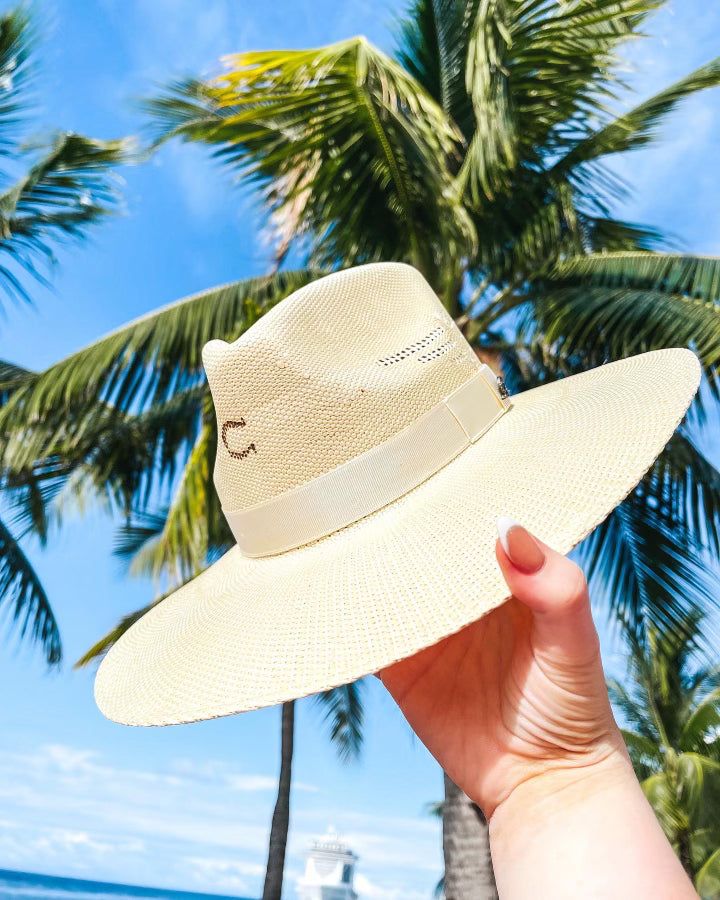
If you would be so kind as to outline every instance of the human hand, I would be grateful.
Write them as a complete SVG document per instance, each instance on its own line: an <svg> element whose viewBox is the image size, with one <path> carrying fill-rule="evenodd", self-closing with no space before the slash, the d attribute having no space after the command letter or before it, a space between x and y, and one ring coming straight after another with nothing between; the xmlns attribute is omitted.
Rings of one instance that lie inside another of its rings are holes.
<svg viewBox="0 0 720 900"><path fill-rule="evenodd" d="M623 769L631 764L610 706L601 662L599 641L591 613L586 580L580 568L509 519L498 520L497 560L513 597L458 633L376 673L402 710L408 722L449 776L482 808L487 818L520 786L545 774L570 772L580 777L617 762Z"/></svg>

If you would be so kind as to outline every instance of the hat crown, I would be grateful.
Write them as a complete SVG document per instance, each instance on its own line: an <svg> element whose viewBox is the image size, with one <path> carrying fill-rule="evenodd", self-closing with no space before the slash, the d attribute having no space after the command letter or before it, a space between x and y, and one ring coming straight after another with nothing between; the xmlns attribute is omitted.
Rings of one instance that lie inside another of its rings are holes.
<svg viewBox="0 0 720 900"><path fill-rule="evenodd" d="M312 282L282 300L231 344L214 339L203 347L203 360L217 415L218 441L214 480L224 511L233 512L267 500L304 484L391 438L465 382L481 367L480 361L424 277L414 267L400 263L373 263L339 271Z"/></svg>

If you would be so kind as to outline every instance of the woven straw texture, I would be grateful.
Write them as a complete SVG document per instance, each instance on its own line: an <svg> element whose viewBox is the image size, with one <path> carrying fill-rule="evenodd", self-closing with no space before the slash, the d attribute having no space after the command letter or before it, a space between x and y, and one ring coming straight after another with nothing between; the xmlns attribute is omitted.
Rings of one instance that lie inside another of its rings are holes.
<svg viewBox="0 0 720 900"><path fill-rule="evenodd" d="M639 481L678 426L700 382L700 365L692 351L670 348L635 356L512 397L512 408L478 440L430 478L389 505L328 536L280 554L249 559L236 546L199 577L170 596L133 625L107 654L96 677L95 698L106 717L125 724L156 725L197 721L280 703L354 680L424 648L471 623L506 600L508 594L494 555L497 515L510 515L563 554L586 536ZM215 474L222 500L248 504L289 489L385 439L468 378L477 365L472 352L415 270L398 264L376 264L322 279L322 316L316 314L311 285L284 301L231 346L214 341L207 347L206 364L220 423L242 416L262 447L275 448L259 476L243 470L241 464L263 455L221 460ZM398 353L428 335L436 319L453 335L454 349L422 364L415 360L424 347L390 364L367 362ZM298 403L284 406L280 384L299 393ZM306 450L299 438L287 446L290 436L308 433L312 447Z"/></svg>
<svg viewBox="0 0 720 900"><path fill-rule="evenodd" d="M386 440L464 383L481 366L475 354L422 275L413 267L393 262L350 268L314 281L275 306L232 344L213 340L203 348L203 360L213 397L220 435L224 423L246 423L226 427L226 443L219 445L214 480L223 508L231 513L301 485ZM250 445L254 447L246 457L230 456L245 451Z"/></svg>

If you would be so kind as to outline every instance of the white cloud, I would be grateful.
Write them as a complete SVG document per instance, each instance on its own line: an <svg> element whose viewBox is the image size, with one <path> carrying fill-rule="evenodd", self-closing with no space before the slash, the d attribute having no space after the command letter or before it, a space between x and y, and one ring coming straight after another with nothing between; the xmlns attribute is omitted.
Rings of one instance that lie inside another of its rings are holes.
<svg viewBox="0 0 720 900"><path fill-rule="evenodd" d="M85 873L91 863L94 878L101 874L106 880L128 881L127 856L141 857L132 868L132 881L156 885L161 874L143 857L146 847L148 859L157 856L171 861L171 872L186 855L223 856L231 852L240 863L256 867L264 861L273 791L258 791L260 780L268 778L274 788L276 780L268 776L247 774L248 783L229 786L232 779L244 775L233 768L210 762L196 774L184 763L166 772L147 771L111 765L96 751L52 743L25 755L13 751L0 752L0 801L9 827L0 831L0 859L19 865L41 859L50 871L62 874ZM229 885L220 877L217 883L206 881L205 890L222 890ZM232 796L242 790L257 801L244 800L240 806ZM175 872L170 878L177 885Z"/></svg>
<svg viewBox="0 0 720 900"><path fill-rule="evenodd" d="M189 857L184 861L189 868L189 875L193 882L204 889L207 884L214 884L214 889L236 894L247 894L251 892L255 883L264 877L265 869L264 864L243 862L233 858Z"/></svg>
<svg viewBox="0 0 720 900"><path fill-rule="evenodd" d="M265 870L265 866L260 864L245 863L234 859L197 857L189 857L187 862L204 874L210 872L216 872L227 873L235 875L264 875Z"/></svg>
<svg viewBox="0 0 720 900"><path fill-rule="evenodd" d="M427 892L412 890L399 886L382 886L372 881L361 873L357 873L355 877L355 888L359 896L363 900L428 900L428 896Z"/></svg>
<svg viewBox="0 0 720 900"><path fill-rule="evenodd" d="M0 864L33 871L41 863L51 873L167 887L187 887L246 896L259 896L265 867L268 831L277 781L273 775L245 772L217 758L198 762L186 757L170 759L160 772L116 765L94 749L51 743L25 754L12 750L0 751ZM301 784L293 809L286 872L289 897L304 866L304 856L309 840L324 832L331 821L339 823L347 841L360 857L358 874L368 900L414 900L431 892L441 866L438 822L425 819L356 812L328 804L318 786Z"/></svg>
<svg viewBox="0 0 720 900"><path fill-rule="evenodd" d="M212 884L215 890L231 894L248 895L254 890L257 882L265 876L265 866L260 863L247 863L234 859L191 856L185 860L191 882L206 891L207 884Z"/></svg>
<svg viewBox="0 0 720 900"><path fill-rule="evenodd" d="M121 854L125 856L145 852L145 843L137 838L119 839L110 834L98 834L85 830L40 825L32 827L20 821L1 821L0 826L0 857L7 863L17 866L40 858L52 866L60 863L64 865L70 864L76 869L86 870L103 862L107 854Z"/></svg>

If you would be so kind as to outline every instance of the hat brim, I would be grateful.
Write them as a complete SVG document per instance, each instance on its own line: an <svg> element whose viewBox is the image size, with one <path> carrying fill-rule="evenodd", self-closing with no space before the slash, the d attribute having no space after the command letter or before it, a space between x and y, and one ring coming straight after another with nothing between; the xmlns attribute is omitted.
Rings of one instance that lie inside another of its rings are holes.
<svg viewBox="0 0 720 900"><path fill-rule="evenodd" d="M112 646L98 670L94 697L104 716L129 726L189 723L273 705L353 681L433 644L473 622L508 599L509 593L494 555L498 515L513 517L558 551L565 554L592 531L639 482L679 425L698 387L702 367L689 349L668 349L644 353L512 396L512 408L481 438L426 481L390 505L325 538L281 554L249 559L236 546L199 576L173 593L142 617Z"/></svg>

